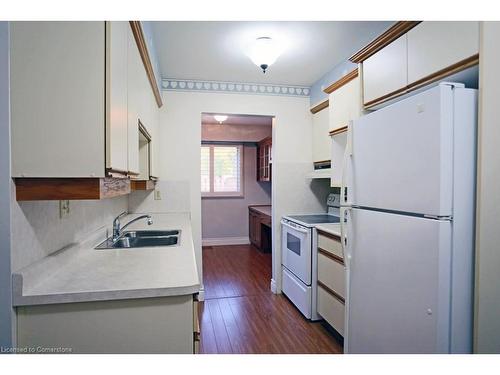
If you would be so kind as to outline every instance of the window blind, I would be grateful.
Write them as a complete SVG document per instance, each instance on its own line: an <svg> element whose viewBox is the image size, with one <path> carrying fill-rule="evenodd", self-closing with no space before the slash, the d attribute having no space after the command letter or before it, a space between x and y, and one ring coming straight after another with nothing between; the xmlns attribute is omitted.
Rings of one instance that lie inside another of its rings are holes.
<svg viewBox="0 0 500 375"><path fill-rule="evenodd" d="M236 146L213 146L214 158L213 157L214 180L214 192L240 192L240 148Z"/></svg>
<svg viewBox="0 0 500 375"><path fill-rule="evenodd" d="M201 192L210 192L210 185L211 187L210 180L210 146L202 146L201 149Z"/></svg>

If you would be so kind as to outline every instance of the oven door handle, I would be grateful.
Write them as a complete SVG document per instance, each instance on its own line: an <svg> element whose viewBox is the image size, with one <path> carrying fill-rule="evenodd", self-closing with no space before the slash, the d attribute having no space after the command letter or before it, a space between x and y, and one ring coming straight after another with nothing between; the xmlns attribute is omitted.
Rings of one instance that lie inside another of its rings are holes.
<svg viewBox="0 0 500 375"><path fill-rule="evenodd" d="M309 232L308 230L302 229L291 225L283 221L281 222L283 226L287 226L286 227L296 231L304 234L308 234Z"/></svg>

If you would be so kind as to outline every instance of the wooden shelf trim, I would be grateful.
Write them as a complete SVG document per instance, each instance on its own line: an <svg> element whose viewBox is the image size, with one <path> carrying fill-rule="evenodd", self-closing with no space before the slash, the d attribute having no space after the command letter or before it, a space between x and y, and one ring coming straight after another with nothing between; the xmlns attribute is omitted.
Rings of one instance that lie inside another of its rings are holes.
<svg viewBox="0 0 500 375"><path fill-rule="evenodd" d="M335 240L340 242L341 240L340 236L335 235L331 233L324 231L320 229L317 229L317 233L328 238Z"/></svg>
<svg viewBox="0 0 500 375"><path fill-rule="evenodd" d="M370 43L357 52L348 59L354 63L360 63L362 62L410 30L419 24L422 21L399 21L396 23Z"/></svg>
<svg viewBox="0 0 500 375"><path fill-rule="evenodd" d="M348 128L348 126L347 125L340 128L338 128L329 132L329 135L332 136L337 135L342 133L347 132Z"/></svg>
<svg viewBox="0 0 500 375"><path fill-rule="evenodd" d="M479 64L479 54L476 54L467 58L420 79L404 87L368 102L364 103L364 108L369 108L404 94L411 92L431 83L435 82L450 75L454 74L471 67Z"/></svg>
<svg viewBox="0 0 500 375"><path fill-rule="evenodd" d="M318 253L319 253L332 260L343 265L344 265L344 260L340 257L335 255L328 251L323 249L320 247L318 247Z"/></svg>
<svg viewBox="0 0 500 375"><path fill-rule="evenodd" d="M344 304L345 304L345 299L322 282L318 280L317 282L318 286L319 286L323 289L329 294Z"/></svg>
<svg viewBox="0 0 500 375"><path fill-rule="evenodd" d="M310 107L310 112L314 114L321 111L329 106L329 99L327 99L323 101L311 108Z"/></svg>
<svg viewBox="0 0 500 375"><path fill-rule="evenodd" d="M130 180L123 178L15 178L16 192L16 201L22 201L45 200L96 200L109 198L130 194Z"/></svg>
<svg viewBox="0 0 500 375"><path fill-rule="evenodd" d="M163 105L161 95L157 83L147 47L142 28L140 21L129 21L140 55L148 77L154 95L159 108Z"/></svg>
<svg viewBox="0 0 500 375"><path fill-rule="evenodd" d="M131 190L134 191L140 191L153 190L155 189L156 181L154 180L131 180Z"/></svg>
<svg viewBox="0 0 500 375"><path fill-rule="evenodd" d="M358 68L356 68L338 80L331 84L326 88L323 91L328 94L332 93L333 92L351 81L357 77L359 73Z"/></svg>

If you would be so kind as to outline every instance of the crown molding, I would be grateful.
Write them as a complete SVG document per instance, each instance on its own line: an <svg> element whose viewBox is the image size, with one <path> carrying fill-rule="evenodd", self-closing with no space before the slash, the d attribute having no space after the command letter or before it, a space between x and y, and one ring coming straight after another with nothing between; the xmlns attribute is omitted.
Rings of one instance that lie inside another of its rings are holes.
<svg viewBox="0 0 500 375"><path fill-rule="evenodd" d="M367 45L350 57L349 60L354 63L361 63L368 58L395 40L419 24L422 21L398 21L392 26L387 30Z"/></svg>
<svg viewBox="0 0 500 375"><path fill-rule="evenodd" d="M138 49L149 81L158 106L159 108L163 105L161 96L158 87L153 67L151 61L146 42L140 21L129 21L130 26Z"/></svg>
<svg viewBox="0 0 500 375"><path fill-rule="evenodd" d="M329 85L328 87L323 90L325 93L330 94L341 87L345 85L357 77L358 77L358 68L355 68L355 69L344 76L338 80Z"/></svg>
<svg viewBox="0 0 500 375"><path fill-rule="evenodd" d="M310 87L302 86L269 84L249 83L199 80L187 80L171 78L162 79L162 90L167 91L182 91L205 92L218 92L238 94L268 95L281 96L310 97Z"/></svg>

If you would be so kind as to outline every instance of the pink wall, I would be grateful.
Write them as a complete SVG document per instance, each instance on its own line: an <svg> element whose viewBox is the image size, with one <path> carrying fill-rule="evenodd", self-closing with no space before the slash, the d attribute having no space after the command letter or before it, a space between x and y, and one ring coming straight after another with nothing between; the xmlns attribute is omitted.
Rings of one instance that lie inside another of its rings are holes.
<svg viewBox="0 0 500 375"><path fill-rule="evenodd" d="M271 204L271 182L257 182L256 177L256 147L248 146L244 146L244 198L202 198L202 239L216 238L237 237L248 237L248 206L256 204ZM271 131L270 127L260 126L260 128L268 128L269 132Z"/></svg>

